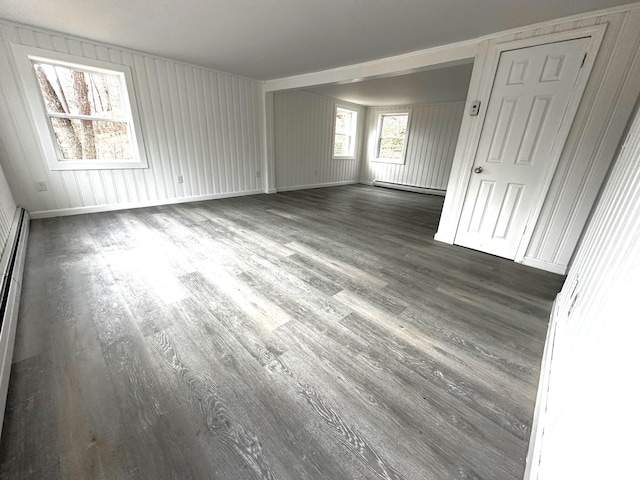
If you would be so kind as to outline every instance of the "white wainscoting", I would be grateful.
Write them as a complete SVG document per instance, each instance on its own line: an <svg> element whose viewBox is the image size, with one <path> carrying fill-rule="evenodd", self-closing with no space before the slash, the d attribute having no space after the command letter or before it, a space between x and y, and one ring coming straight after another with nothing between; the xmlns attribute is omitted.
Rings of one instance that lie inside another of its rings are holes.
<svg viewBox="0 0 640 480"><path fill-rule="evenodd" d="M637 346L640 329L637 298L640 278L640 113L637 113L624 148L618 157L578 248L563 288L558 296L554 319L556 327L555 341L545 346L545 358L550 351L551 362L548 369L542 371L541 385L549 385L540 393L536 411L537 423L531 444L526 479L548 480L564 478L596 479L611 478L621 479L638 477L634 459L637 455L637 443L629 438L640 426L637 410L637 368L640 363L640 351Z"/></svg>
<svg viewBox="0 0 640 480"><path fill-rule="evenodd" d="M367 107L366 133L367 141L361 176L363 182L381 181L440 190L446 190L464 109L464 102L386 107ZM411 112L407 142L405 164L380 163L374 161L376 148L378 115L385 112L402 110L410 108Z"/></svg>
<svg viewBox="0 0 640 480"><path fill-rule="evenodd" d="M0 102L5 108L0 109L0 160L14 192L16 202L37 216L53 210L59 213L100 206L159 204L182 198L210 198L215 195L250 193L263 189L263 179L256 174L263 168L264 146L264 99L262 82L243 78L175 61L0 20ZM50 171L36 135L17 77L11 47L11 42L127 65L132 67L142 122L142 135L149 159L149 169L130 170ZM49 191L38 193L35 188L34 181L46 181ZM183 177L183 183L177 183L178 174Z"/></svg>
<svg viewBox="0 0 640 480"><path fill-rule="evenodd" d="M358 182L359 176L366 107L334 99L302 92L285 92L274 94L275 177L277 190L289 190ZM358 129L355 159L332 159L335 105L358 111Z"/></svg>
<svg viewBox="0 0 640 480"><path fill-rule="evenodd" d="M16 210L16 205L3 170L0 164L0 256L1 256L7 240L12 224Z"/></svg>

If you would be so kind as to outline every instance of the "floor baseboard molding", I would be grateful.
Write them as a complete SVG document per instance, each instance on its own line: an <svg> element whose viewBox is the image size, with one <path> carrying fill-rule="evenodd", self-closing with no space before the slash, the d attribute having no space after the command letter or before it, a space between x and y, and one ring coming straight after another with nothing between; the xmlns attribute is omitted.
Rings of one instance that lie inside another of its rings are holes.
<svg viewBox="0 0 640 480"><path fill-rule="evenodd" d="M354 180L352 181L346 181L323 183L302 185L279 187L277 189L278 192L283 192L299 190L311 189L328 187L357 184L361 182Z"/></svg>
<svg viewBox="0 0 640 480"><path fill-rule="evenodd" d="M20 299L29 228L29 214L23 208L17 208L10 233L0 261L2 280L0 287L0 319L1 323L0 332L0 435L1 435L9 383Z"/></svg>
<svg viewBox="0 0 640 480"><path fill-rule="evenodd" d="M558 274L562 275L566 275L568 266L544 261L529 257L525 256L521 263L525 265Z"/></svg>
<svg viewBox="0 0 640 480"><path fill-rule="evenodd" d="M445 196L446 192L445 190L434 189L426 187L408 185L390 182L380 181L372 181L372 186L394 189L418 193L430 194L434 195Z"/></svg>
<svg viewBox="0 0 640 480"><path fill-rule="evenodd" d="M203 195L176 198L150 201L112 204L82 207L75 207L63 209L49 210L30 212L30 217L34 219L51 218L55 217L76 215L90 213L106 212L111 211L175 204L203 201L244 196L260 194L266 193L265 190L248 191Z"/></svg>

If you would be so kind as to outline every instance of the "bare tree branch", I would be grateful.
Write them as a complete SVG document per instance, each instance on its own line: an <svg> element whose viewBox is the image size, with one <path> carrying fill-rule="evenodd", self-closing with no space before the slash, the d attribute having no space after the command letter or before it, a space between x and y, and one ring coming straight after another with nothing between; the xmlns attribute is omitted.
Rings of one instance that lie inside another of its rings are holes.
<svg viewBox="0 0 640 480"><path fill-rule="evenodd" d="M59 144L68 146L70 158L82 158L82 145L73 127L72 122L68 119L60 118L55 121L58 128L56 133L61 136ZM41 66L37 65L36 68L37 77L40 84L48 111L58 113L66 113L62 103Z"/></svg>
<svg viewBox="0 0 640 480"><path fill-rule="evenodd" d="M85 73L81 71L73 70L74 88L79 108L79 113L82 115L91 115L91 105L89 99L89 92L87 84L85 80ZM81 122L83 133L83 144L84 158L92 159L96 159L96 150L93 121L89 120L81 120Z"/></svg>

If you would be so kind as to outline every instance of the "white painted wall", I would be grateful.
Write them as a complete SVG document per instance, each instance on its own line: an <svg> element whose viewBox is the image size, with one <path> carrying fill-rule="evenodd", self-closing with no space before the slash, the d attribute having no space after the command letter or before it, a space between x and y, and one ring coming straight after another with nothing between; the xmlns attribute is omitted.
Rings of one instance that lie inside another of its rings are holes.
<svg viewBox="0 0 640 480"><path fill-rule="evenodd" d="M560 273L565 272L604 178L640 90L640 16L639 4L633 4L628 10L616 13L585 16L578 20L559 22L506 35L500 35L480 43L472 77L468 101L473 101L486 83L491 81L489 68L488 53L496 43L560 32L606 23L608 27L588 83L527 251L524 258L524 263ZM459 215L453 196L463 199L470 170L467 166L474 154L473 122L479 118L465 115L462 126L448 191L453 197L446 200L437 237L441 241L453 242Z"/></svg>
<svg viewBox="0 0 640 480"><path fill-rule="evenodd" d="M1 257L9 234L16 209L16 204L10 189L3 170L0 164L0 257ZM0 155L2 154L2 150L0 150Z"/></svg>
<svg viewBox="0 0 640 480"><path fill-rule="evenodd" d="M255 173L263 168L264 148L264 106L263 83L141 53L6 22L0 20L0 102L5 108L0 109L0 143L5 146L1 161L18 203L28 209L34 216L125 207L131 205L158 204L182 200L263 192L263 183ZM132 68L137 92L142 123L142 135L149 158L149 168L136 170L50 171L34 130L16 74L10 42L34 46L127 65ZM36 193L34 181L47 181L48 192ZM183 175L184 184L177 184L177 175Z"/></svg>
<svg viewBox="0 0 640 480"><path fill-rule="evenodd" d="M285 92L274 94L274 145L276 189L280 191L317 186L327 186L358 182L360 166L366 107L329 98L302 92ZM358 111L358 127L356 152L355 159L332 159L335 109L336 105Z"/></svg>
<svg viewBox="0 0 640 480"><path fill-rule="evenodd" d="M637 434L640 424L637 412L638 367L640 363L640 350L637 345L640 332L637 295L640 284L640 113L638 113L628 136L625 148L618 157L577 252L564 286L557 299L557 309L551 325L556 326L555 342L545 345L552 353L548 379L548 390L543 397L544 405L537 428L542 430L531 467L530 479L547 480L574 478L583 480L637 478Z"/></svg>
<svg viewBox="0 0 640 480"><path fill-rule="evenodd" d="M464 102L388 107L367 107L366 138L366 152L363 161L361 180L368 183L376 180L439 190L446 190L464 109ZM396 164L376 162L375 155L379 114L389 111L404 110L411 110L410 122L407 139L405 164Z"/></svg>

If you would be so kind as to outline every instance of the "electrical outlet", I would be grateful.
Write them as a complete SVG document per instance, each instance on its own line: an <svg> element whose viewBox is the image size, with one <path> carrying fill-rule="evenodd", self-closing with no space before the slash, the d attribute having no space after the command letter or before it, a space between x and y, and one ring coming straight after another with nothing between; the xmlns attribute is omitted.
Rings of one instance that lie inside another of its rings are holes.
<svg viewBox="0 0 640 480"><path fill-rule="evenodd" d="M259 170L257 171L256 172L256 178L261 178L261 171Z"/></svg>
<svg viewBox="0 0 640 480"><path fill-rule="evenodd" d="M48 190L47 185L45 181L37 181L35 182L36 190L39 192L44 192Z"/></svg>
<svg viewBox="0 0 640 480"><path fill-rule="evenodd" d="M177 178L177 183L182 184L184 180L183 181L183 177L182 175L178 175Z"/></svg>
<svg viewBox="0 0 640 480"><path fill-rule="evenodd" d="M315 171L315 176L319 175L318 174L318 172L316 169Z"/></svg>

